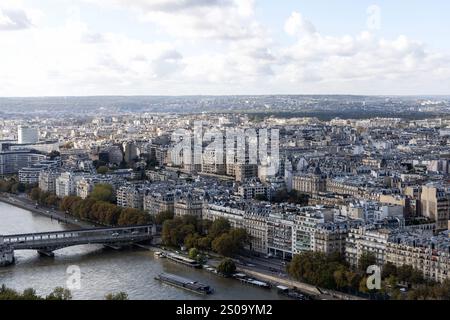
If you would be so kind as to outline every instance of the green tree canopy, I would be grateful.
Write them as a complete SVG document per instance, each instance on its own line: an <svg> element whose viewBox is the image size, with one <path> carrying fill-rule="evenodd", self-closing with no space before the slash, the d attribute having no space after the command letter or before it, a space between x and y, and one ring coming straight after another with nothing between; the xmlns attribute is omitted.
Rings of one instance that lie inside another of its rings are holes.
<svg viewBox="0 0 450 320"><path fill-rule="evenodd" d="M170 220L174 218L174 213L173 213L169 211L159 212L155 217L155 223L159 225L162 225L166 220Z"/></svg>
<svg viewBox="0 0 450 320"><path fill-rule="evenodd" d="M90 193L90 198L91 198L98 201L102 201L106 202L113 203L116 201L115 194L114 190L112 186L108 184L98 184L96 185L95 185L91 194Z"/></svg>
<svg viewBox="0 0 450 320"><path fill-rule="evenodd" d="M67 289L62 287L58 287L54 289L52 293L51 293L47 296L47 300L70 300L72 299L72 295L70 291L70 290Z"/></svg>
<svg viewBox="0 0 450 320"><path fill-rule="evenodd" d="M110 293L105 295L105 299L108 300L128 300L128 294L124 292L121 292L117 293Z"/></svg>
<svg viewBox="0 0 450 320"><path fill-rule="evenodd" d="M222 260L217 269L218 272L226 276L230 276L235 273L236 269L236 266L233 260L229 258L225 258L227 259Z"/></svg>
<svg viewBox="0 0 450 320"><path fill-rule="evenodd" d="M109 170L108 167L104 166L101 166L97 168L97 173L100 174L104 174L108 173Z"/></svg>
<svg viewBox="0 0 450 320"><path fill-rule="evenodd" d="M199 253L198 249L194 248L191 248L189 251L189 258L193 259L197 259L197 258L199 254Z"/></svg>
<svg viewBox="0 0 450 320"><path fill-rule="evenodd" d="M376 264L376 259L375 255L371 252L363 252L363 253L359 259L358 264L358 268L361 272L365 273L366 272L368 267Z"/></svg>
<svg viewBox="0 0 450 320"><path fill-rule="evenodd" d="M150 219L150 217L146 214L140 210L131 208L124 208L120 214L118 221L118 225L120 226L135 225L142 225L147 223Z"/></svg>
<svg viewBox="0 0 450 320"><path fill-rule="evenodd" d="M224 218L218 218L220 219L216 219L212 224L210 228L209 233L213 238L215 238L223 234L224 233L228 232L231 228L230 224L228 220Z"/></svg>
<svg viewBox="0 0 450 320"><path fill-rule="evenodd" d="M231 235L227 233L224 233L212 241L212 249L216 252L224 256L232 256L237 250L236 243Z"/></svg>

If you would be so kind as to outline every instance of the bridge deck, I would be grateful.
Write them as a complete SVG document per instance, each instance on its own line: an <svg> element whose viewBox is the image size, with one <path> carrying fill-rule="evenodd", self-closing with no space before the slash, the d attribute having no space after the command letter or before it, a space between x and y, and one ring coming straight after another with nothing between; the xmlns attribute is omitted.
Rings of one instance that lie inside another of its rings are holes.
<svg viewBox="0 0 450 320"><path fill-rule="evenodd" d="M152 225L138 226L112 228L100 228L49 232L11 235L0 236L2 243L8 245L14 250L28 249L43 250L54 250L65 247L82 244L100 243L104 244L121 243L129 243L138 242L150 239L152 235Z"/></svg>

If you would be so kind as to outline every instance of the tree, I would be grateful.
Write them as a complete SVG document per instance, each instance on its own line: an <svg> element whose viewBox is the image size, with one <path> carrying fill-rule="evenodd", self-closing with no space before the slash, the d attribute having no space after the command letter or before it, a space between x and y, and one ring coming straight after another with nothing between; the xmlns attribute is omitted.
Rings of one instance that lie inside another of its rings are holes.
<svg viewBox="0 0 450 320"><path fill-rule="evenodd" d="M55 150L54 150L50 152L49 155L50 160L53 160L59 157L60 157L60 152Z"/></svg>
<svg viewBox="0 0 450 320"><path fill-rule="evenodd" d="M374 254L370 252L364 252L361 256L358 263L358 268L362 273L366 273L368 267L376 264L376 258Z"/></svg>
<svg viewBox="0 0 450 320"><path fill-rule="evenodd" d="M183 224L188 225L193 225L196 230L200 230L201 228L201 223L198 218L197 216L189 215L185 215L181 217L182 221Z"/></svg>
<svg viewBox="0 0 450 320"><path fill-rule="evenodd" d="M174 218L174 214L172 212L168 211L158 213L155 217L155 223L159 225L162 225L166 220L170 220Z"/></svg>
<svg viewBox="0 0 450 320"><path fill-rule="evenodd" d="M397 267L393 264L391 262L387 262L383 267L382 272L382 278L387 278L391 276L396 276L397 274Z"/></svg>
<svg viewBox="0 0 450 320"><path fill-rule="evenodd" d="M363 293L369 293L369 288L367 286L367 277L363 277L360 281L359 286L359 291Z"/></svg>
<svg viewBox="0 0 450 320"><path fill-rule="evenodd" d="M392 275L390 275L390 276L384 279L384 283L388 290L386 291L390 291L395 290L398 284L398 278L396 276Z"/></svg>
<svg viewBox="0 0 450 320"><path fill-rule="evenodd" d="M108 300L128 300L128 294L124 292L121 292L117 293L110 293L105 295L105 299Z"/></svg>
<svg viewBox="0 0 450 320"><path fill-rule="evenodd" d="M59 199L58 198L56 195L50 194L46 199L46 205L49 206L56 206L58 202Z"/></svg>
<svg viewBox="0 0 450 320"><path fill-rule="evenodd" d="M189 258L194 259L194 260L197 259L197 258L199 254L198 250L195 248L191 248L189 251Z"/></svg>
<svg viewBox="0 0 450 320"><path fill-rule="evenodd" d="M435 299L444 300L450 300L450 280L446 279L443 283L435 285L433 288L433 296Z"/></svg>
<svg viewBox="0 0 450 320"><path fill-rule="evenodd" d="M189 249L193 248L197 248L200 237L201 236L197 233L193 234L191 234L187 235L184 241L184 243L185 247Z"/></svg>
<svg viewBox="0 0 450 320"><path fill-rule="evenodd" d="M345 268L342 266L335 271L334 271L333 275L336 285L338 289L342 289L348 286L348 284L346 272Z"/></svg>
<svg viewBox="0 0 450 320"><path fill-rule="evenodd" d="M224 233L212 241L212 249L216 252L224 256L232 256L237 250L236 244L231 235L227 233Z"/></svg>
<svg viewBox="0 0 450 320"><path fill-rule="evenodd" d="M228 232L231 228L230 224L228 220L224 218L219 218L213 222L209 231L209 234L214 238L215 238L223 234L224 233Z"/></svg>
<svg viewBox="0 0 450 320"><path fill-rule="evenodd" d="M397 277L399 282L410 284L420 284L424 283L424 280L422 274L411 266L407 265L402 265L404 266L400 266L397 270Z"/></svg>
<svg viewBox="0 0 450 320"><path fill-rule="evenodd" d="M114 203L116 200L115 194L112 186L108 184L99 184L95 185L91 194L90 193L90 198L91 198L97 201L102 201L112 203Z"/></svg>
<svg viewBox="0 0 450 320"><path fill-rule="evenodd" d="M15 188L14 192L17 192L18 185L16 184L18 183L16 178L11 178L7 180L0 180L0 192L5 192L9 193L13 192L12 189L14 185L17 185L13 188Z"/></svg>
<svg viewBox="0 0 450 320"><path fill-rule="evenodd" d="M288 264L287 271L295 279L306 282L310 284L326 288L333 289L337 287L334 271L346 268L346 266L340 263L339 259L334 256L327 256L326 254L318 252L303 252L293 257L292 261ZM340 275L336 273L336 277L340 278Z"/></svg>
<svg viewBox="0 0 450 320"><path fill-rule="evenodd" d="M58 287L54 289L52 293L51 293L47 296L47 300L70 300L72 299L72 295L70 291L71 290L66 289L62 287Z"/></svg>
<svg viewBox="0 0 450 320"><path fill-rule="evenodd" d="M22 294L22 298L25 300L41 300L42 298L36 294L36 290L32 288L27 288L29 289L25 289Z"/></svg>
<svg viewBox="0 0 450 320"><path fill-rule="evenodd" d="M15 183L13 184L12 184L11 188L11 192L16 194L25 192L26 188L24 184L22 183Z"/></svg>
<svg viewBox="0 0 450 320"><path fill-rule="evenodd" d="M105 206L106 208L104 212L103 219L104 224L114 226L118 224L118 220L122 211L120 207L117 206L112 204L109 204Z"/></svg>
<svg viewBox="0 0 450 320"><path fill-rule="evenodd" d="M60 209L63 211L71 212L72 208L72 207L76 202L81 200L81 198L74 196L66 196L68 197L64 197L62 201L61 200Z"/></svg>
<svg viewBox="0 0 450 320"><path fill-rule="evenodd" d="M171 220L167 220L163 223L162 232L162 240L164 244L169 246L173 246L173 247L181 245L184 239L185 238L181 238L179 231L180 223L181 219L175 219Z"/></svg>
<svg viewBox="0 0 450 320"><path fill-rule="evenodd" d="M211 247L212 238L208 236L200 238L199 238L197 242L197 247L201 250L209 250Z"/></svg>
<svg viewBox="0 0 450 320"><path fill-rule="evenodd" d="M217 271L222 274L226 276L231 276L236 270L236 266L233 260L228 258L223 260L222 260L218 267L217 266Z"/></svg>
<svg viewBox="0 0 450 320"><path fill-rule="evenodd" d="M413 290L409 291L407 297L408 300L428 300L432 298L433 294L433 288L428 286L422 285L419 286Z"/></svg>
<svg viewBox="0 0 450 320"><path fill-rule="evenodd" d="M149 218L145 213L140 210L132 208L126 208L121 211L118 221L118 225L120 226L135 225L142 225L148 222Z"/></svg>
<svg viewBox="0 0 450 320"><path fill-rule="evenodd" d="M347 286L353 290L357 291L358 289L359 284L361 280L361 279L360 275L352 271L346 271L345 274L347 282Z"/></svg>
<svg viewBox="0 0 450 320"><path fill-rule="evenodd" d="M35 201L38 201L40 197L41 190L38 188L33 188L30 193L30 198Z"/></svg>
<svg viewBox="0 0 450 320"><path fill-rule="evenodd" d="M8 288L3 284L0 289L0 300L16 300L20 298L20 294L16 291L12 289Z"/></svg>
<svg viewBox="0 0 450 320"><path fill-rule="evenodd" d="M239 229L232 229L229 233L233 240L235 244L236 249L240 249L244 247L249 241L249 236L246 230L241 228L237 228Z"/></svg>
<svg viewBox="0 0 450 320"><path fill-rule="evenodd" d="M104 166L101 166L97 168L97 173L100 174L104 174L108 173L109 170L108 167Z"/></svg>

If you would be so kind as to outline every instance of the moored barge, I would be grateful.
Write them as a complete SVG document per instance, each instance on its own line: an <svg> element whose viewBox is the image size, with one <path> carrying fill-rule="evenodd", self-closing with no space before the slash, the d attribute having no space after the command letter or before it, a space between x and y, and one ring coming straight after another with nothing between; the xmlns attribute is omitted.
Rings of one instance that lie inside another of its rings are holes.
<svg viewBox="0 0 450 320"><path fill-rule="evenodd" d="M213 294L213 289L208 285L204 284L182 277L173 274L163 273L158 275L155 279L167 284L169 284L182 289L198 294L204 295Z"/></svg>
<svg viewBox="0 0 450 320"><path fill-rule="evenodd" d="M166 252L165 257L173 261L184 265L189 267L196 268L202 268L202 265L195 260L191 259L188 258L178 254L172 253L167 253Z"/></svg>

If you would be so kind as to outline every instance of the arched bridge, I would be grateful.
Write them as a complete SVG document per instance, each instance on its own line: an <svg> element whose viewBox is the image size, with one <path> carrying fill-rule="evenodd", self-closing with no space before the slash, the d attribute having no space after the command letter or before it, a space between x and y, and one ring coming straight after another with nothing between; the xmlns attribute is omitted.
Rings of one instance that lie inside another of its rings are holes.
<svg viewBox="0 0 450 320"><path fill-rule="evenodd" d="M0 236L0 247L6 248L10 251L19 250L37 250L40 254L53 255L53 251L67 247L86 244L100 244L114 246L118 246L137 243L147 241L152 239L152 225L146 225L144 226L136 226L112 228L99 228L61 231L55 232L49 232L25 234L9 235Z"/></svg>

